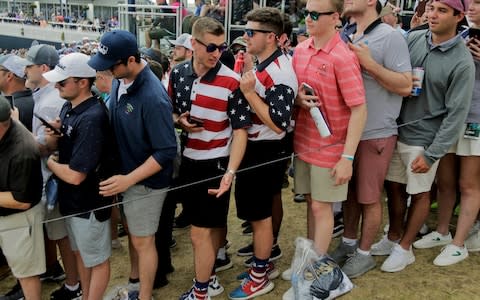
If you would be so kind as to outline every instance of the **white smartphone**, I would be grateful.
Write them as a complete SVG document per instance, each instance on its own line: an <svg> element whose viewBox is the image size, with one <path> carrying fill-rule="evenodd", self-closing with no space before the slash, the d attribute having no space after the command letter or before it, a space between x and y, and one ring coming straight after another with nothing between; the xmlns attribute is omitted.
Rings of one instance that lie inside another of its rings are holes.
<svg viewBox="0 0 480 300"><path fill-rule="evenodd" d="M311 86L304 82L302 84L306 94L309 95L314 96L315 94L314 90Z"/></svg>

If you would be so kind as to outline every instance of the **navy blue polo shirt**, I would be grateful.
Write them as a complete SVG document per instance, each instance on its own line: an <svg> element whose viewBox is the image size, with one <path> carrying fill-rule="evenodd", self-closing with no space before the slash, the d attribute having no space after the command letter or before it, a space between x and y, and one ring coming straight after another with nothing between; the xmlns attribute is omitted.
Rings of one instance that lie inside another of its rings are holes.
<svg viewBox="0 0 480 300"><path fill-rule="evenodd" d="M71 185L60 180L58 194L59 199L60 211L63 215L85 212L92 209L100 207L102 198L99 194L99 183L94 172L99 164L103 151L107 151L107 139L109 132L109 128L108 115L96 97L92 97L73 108L70 102L65 103L60 113L62 137L58 140L59 159L59 163L69 165L70 169L87 174L86 179L79 185Z"/></svg>

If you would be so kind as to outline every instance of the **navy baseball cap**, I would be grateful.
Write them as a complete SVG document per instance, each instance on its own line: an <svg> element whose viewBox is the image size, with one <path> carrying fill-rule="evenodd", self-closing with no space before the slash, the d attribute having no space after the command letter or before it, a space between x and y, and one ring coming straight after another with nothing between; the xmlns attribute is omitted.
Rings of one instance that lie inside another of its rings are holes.
<svg viewBox="0 0 480 300"><path fill-rule="evenodd" d="M130 32L123 30L113 30L115 31L106 32L102 37L97 49L97 53L88 62L89 66L98 71L107 70L120 60L125 59L138 53L139 52L136 37Z"/></svg>

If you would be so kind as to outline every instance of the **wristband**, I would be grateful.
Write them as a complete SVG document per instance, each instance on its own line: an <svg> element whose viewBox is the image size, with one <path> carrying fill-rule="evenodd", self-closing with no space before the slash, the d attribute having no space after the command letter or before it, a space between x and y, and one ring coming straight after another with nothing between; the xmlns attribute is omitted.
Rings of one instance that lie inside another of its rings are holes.
<svg viewBox="0 0 480 300"><path fill-rule="evenodd" d="M227 174L234 176L235 176L235 172L236 173L234 170L230 169L228 169L226 173Z"/></svg>
<svg viewBox="0 0 480 300"><path fill-rule="evenodd" d="M341 157L346 159L350 161L353 161L354 160L354 156L345 154L342 154Z"/></svg>

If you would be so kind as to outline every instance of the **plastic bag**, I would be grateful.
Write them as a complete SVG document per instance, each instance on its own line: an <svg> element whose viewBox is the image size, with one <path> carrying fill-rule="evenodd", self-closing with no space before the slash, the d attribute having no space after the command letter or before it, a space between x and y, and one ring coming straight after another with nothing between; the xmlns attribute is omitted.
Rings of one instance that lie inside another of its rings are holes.
<svg viewBox="0 0 480 300"><path fill-rule="evenodd" d="M298 237L295 242L296 246L295 256L292 262L292 288L284 295L283 300L305 300L328 299L334 299L348 292L353 288L353 284L335 261L327 255L319 256L314 249L313 242L304 238Z"/></svg>

